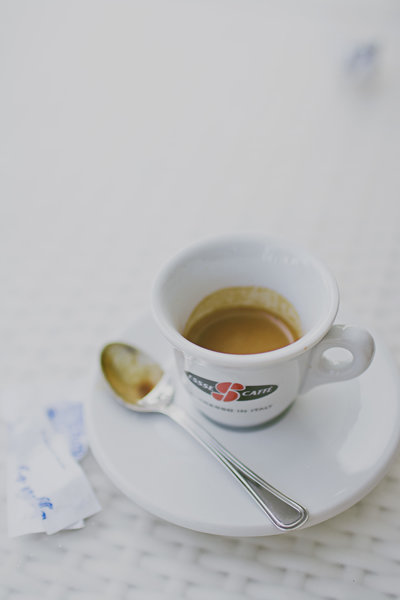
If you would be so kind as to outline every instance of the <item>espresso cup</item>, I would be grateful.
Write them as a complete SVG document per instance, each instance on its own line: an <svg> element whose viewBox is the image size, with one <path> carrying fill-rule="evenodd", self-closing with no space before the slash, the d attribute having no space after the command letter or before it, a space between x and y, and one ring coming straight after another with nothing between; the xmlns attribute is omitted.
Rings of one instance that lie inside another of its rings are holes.
<svg viewBox="0 0 400 600"><path fill-rule="evenodd" d="M359 376L371 363L374 352L374 339L365 329L341 324L334 324L339 305L339 295L336 281L325 265L310 253L289 243L261 235L230 235L206 240L184 249L166 263L157 276L153 287L152 298L153 315L162 332L173 348L179 375L196 408L217 423L235 427L251 427L270 421L288 409L298 395L318 385L338 382ZM250 354L231 354L202 347L186 339L183 334L188 321L198 303L221 288L264 288L285 299L286 305L294 307L301 331L300 337L292 343L270 351ZM327 351L333 348L343 348L350 353L351 360L333 360Z"/></svg>

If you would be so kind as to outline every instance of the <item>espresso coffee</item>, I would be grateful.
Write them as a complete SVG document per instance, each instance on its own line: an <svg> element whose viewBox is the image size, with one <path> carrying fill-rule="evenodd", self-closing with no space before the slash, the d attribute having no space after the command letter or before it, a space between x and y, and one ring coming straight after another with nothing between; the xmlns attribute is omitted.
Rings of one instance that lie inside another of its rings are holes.
<svg viewBox="0 0 400 600"><path fill-rule="evenodd" d="M216 311L200 319L187 333L185 337L197 345L214 351L232 354L250 354L266 352L283 347L295 341L298 337L288 324L278 317L263 309L248 307L233 307Z"/></svg>
<svg viewBox="0 0 400 600"><path fill-rule="evenodd" d="M201 347L218 352L232 354L251 354L267 352L281 348L290 344L297 340L301 335L298 316L295 310L285 298L273 291L266 288L242 287L238 288L226 288L215 292L201 301L194 310L186 325L183 335L188 340Z"/></svg>

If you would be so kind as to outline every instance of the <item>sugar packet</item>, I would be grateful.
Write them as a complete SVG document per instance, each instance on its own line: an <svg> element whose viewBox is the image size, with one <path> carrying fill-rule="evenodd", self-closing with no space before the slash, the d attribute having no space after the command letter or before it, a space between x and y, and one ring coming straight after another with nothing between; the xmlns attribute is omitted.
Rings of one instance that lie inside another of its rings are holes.
<svg viewBox="0 0 400 600"><path fill-rule="evenodd" d="M47 383L43 384L13 386L2 394L2 412L8 431L7 474L7 501L8 533L12 537L29 533L45 532L51 534L64 529L75 529L84 526L84 519L98 512L101 508L93 491L78 461L85 455L88 446L83 422L83 401L84 385L76 383L56 384Z"/></svg>

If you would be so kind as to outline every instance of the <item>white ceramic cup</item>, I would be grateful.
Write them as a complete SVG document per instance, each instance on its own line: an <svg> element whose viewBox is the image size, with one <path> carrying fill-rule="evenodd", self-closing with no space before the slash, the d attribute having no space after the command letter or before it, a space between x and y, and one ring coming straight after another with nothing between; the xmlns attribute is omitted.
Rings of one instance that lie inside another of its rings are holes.
<svg viewBox="0 0 400 600"><path fill-rule="evenodd" d="M231 235L203 241L183 250L165 264L157 276L152 293L153 314L161 330L174 349L179 374L196 407L211 419L221 424L236 427L248 427L268 422L284 412L299 394L317 385L336 382L353 378L361 374L371 363L374 352L374 340L366 330L345 325L333 324L338 310L339 296L336 281L324 264L306 251L289 243L259 235ZM284 296L296 309L301 321L302 336L296 341L284 347L267 352L243 355L215 352L196 345L183 337L182 333L189 317L196 305L206 296L219 289L234 286L257 286L269 288ZM351 360L334 361L327 354L327 350L340 347L350 352Z"/></svg>

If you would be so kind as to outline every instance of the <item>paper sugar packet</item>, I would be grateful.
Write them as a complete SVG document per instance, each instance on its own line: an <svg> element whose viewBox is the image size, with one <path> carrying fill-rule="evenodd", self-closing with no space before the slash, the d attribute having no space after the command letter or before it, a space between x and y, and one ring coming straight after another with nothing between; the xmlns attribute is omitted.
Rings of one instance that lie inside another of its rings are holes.
<svg viewBox="0 0 400 600"><path fill-rule="evenodd" d="M12 537L29 533L45 532L51 534L61 530L83 527L84 519L98 512L101 508L93 491L78 461L84 456L87 450L87 441L84 428L83 411L83 399L84 387L82 383L53 384L41 384L13 386L2 394L2 414L8 430L7 475L7 499L8 533Z"/></svg>

